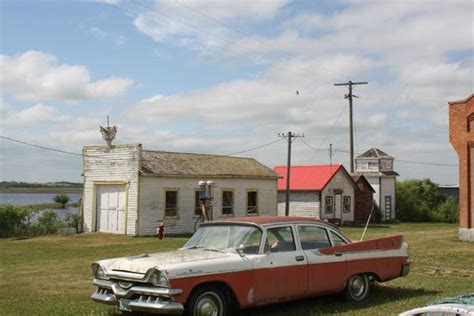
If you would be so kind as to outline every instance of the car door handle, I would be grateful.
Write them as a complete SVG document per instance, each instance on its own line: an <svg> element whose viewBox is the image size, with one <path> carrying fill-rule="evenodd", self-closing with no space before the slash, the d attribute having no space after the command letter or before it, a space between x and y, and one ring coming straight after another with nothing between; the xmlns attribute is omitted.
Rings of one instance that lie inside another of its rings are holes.
<svg viewBox="0 0 474 316"><path fill-rule="evenodd" d="M342 256L342 253L338 252L334 253L334 257L335 256L339 257Z"/></svg>
<svg viewBox="0 0 474 316"><path fill-rule="evenodd" d="M303 261L305 257L303 256L297 256L295 257L296 261Z"/></svg>

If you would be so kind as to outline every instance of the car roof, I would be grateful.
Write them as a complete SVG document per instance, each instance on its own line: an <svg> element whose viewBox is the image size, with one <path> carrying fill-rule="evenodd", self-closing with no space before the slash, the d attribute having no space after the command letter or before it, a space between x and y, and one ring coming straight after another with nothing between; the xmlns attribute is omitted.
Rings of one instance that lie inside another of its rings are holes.
<svg viewBox="0 0 474 316"><path fill-rule="evenodd" d="M261 216L234 217L232 218L213 221L213 223L227 223L231 222L251 224L264 226L265 225L277 224L292 223L302 223L321 224L326 225L334 229L339 230L339 228L335 225L326 221L318 219L312 217L292 216L268 216L265 215Z"/></svg>

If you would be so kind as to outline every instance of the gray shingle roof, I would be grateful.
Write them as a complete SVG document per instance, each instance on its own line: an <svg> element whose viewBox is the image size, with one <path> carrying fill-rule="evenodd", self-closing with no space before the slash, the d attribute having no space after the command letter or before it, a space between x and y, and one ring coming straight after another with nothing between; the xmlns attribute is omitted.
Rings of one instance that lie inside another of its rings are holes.
<svg viewBox="0 0 474 316"><path fill-rule="evenodd" d="M214 177L237 178L245 178L276 179L280 176L269 168L252 158L248 158L203 154L170 152L143 150L141 159L140 172L143 175L151 175L171 177Z"/></svg>
<svg viewBox="0 0 474 316"><path fill-rule="evenodd" d="M391 156L381 150L377 148L373 147L362 154L356 157L357 158L389 158L393 159L394 157Z"/></svg>

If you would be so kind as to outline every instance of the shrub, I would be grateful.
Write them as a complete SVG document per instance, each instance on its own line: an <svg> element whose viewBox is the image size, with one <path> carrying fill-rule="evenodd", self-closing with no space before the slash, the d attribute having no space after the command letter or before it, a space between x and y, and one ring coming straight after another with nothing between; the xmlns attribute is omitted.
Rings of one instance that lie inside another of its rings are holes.
<svg viewBox="0 0 474 316"><path fill-rule="evenodd" d="M61 204L64 209L67 203L68 203L70 199L69 196L68 196L64 194L60 194L55 196L54 199L55 202Z"/></svg>
<svg viewBox="0 0 474 316"><path fill-rule="evenodd" d="M17 206L9 204L2 204L0 207L0 237L4 238L16 236L21 233L26 231L26 219L29 214L28 209L24 207Z"/></svg>
<svg viewBox="0 0 474 316"><path fill-rule="evenodd" d="M68 213L65 217L65 223L69 226L67 227L72 227L76 228L76 233L80 233L81 215L79 214L72 214Z"/></svg>
<svg viewBox="0 0 474 316"><path fill-rule="evenodd" d="M440 204L434 212L433 214L435 220L440 222L455 223L459 222L459 207L457 201L452 197L448 197L444 202Z"/></svg>
<svg viewBox="0 0 474 316"><path fill-rule="evenodd" d="M65 226L63 222L59 220L56 212L52 210L45 210L42 214L38 219L38 222L34 225L36 225L40 234L49 234L56 233L57 229L60 227Z"/></svg>

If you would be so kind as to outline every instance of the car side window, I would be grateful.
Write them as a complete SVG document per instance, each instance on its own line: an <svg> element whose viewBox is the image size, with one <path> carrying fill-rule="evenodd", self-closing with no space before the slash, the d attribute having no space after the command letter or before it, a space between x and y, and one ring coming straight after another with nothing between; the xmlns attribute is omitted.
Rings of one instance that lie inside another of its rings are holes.
<svg viewBox="0 0 474 316"><path fill-rule="evenodd" d="M344 240L337 234L332 231L330 231L331 238L333 242L333 246L344 245L348 243Z"/></svg>
<svg viewBox="0 0 474 316"><path fill-rule="evenodd" d="M283 227L279 227L271 228L267 229L267 241L270 247L270 252L274 253L277 252L295 251L296 249L294 241L293 232L292 228L289 226L285 226Z"/></svg>
<svg viewBox="0 0 474 316"><path fill-rule="evenodd" d="M298 226L298 232L301 245L302 249L305 250L317 249L329 247L331 246L327 232L326 228L315 226Z"/></svg>

